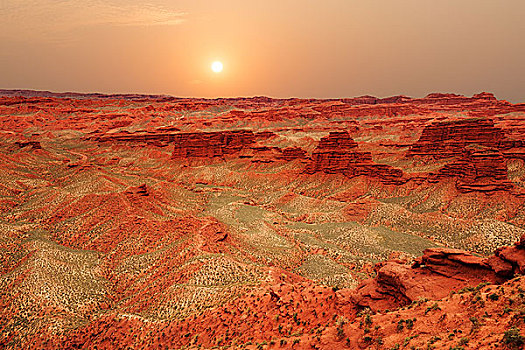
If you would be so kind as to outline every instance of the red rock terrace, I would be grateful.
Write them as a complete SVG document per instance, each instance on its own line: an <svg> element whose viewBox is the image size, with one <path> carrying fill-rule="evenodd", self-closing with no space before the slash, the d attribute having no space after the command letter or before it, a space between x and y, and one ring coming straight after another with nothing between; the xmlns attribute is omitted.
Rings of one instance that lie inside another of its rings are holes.
<svg viewBox="0 0 525 350"><path fill-rule="evenodd" d="M358 146L356 142L351 138L348 132L330 132L329 135L321 139L317 147L312 154L311 161L305 169L306 173L311 174L321 171L326 173L333 174L340 173L350 177L365 175L364 176L376 177L386 184L400 184L407 181L403 179L403 173L400 169L396 169L387 165L377 164L372 161L372 156L370 152L361 152L357 150Z"/></svg>
<svg viewBox="0 0 525 350"><path fill-rule="evenodd" d="M489 147L498 147L505 138L502 129L495 127L493 120L486 118L474 118L476 119L456 120L434 123L424 128L419 140L411 147L409 153L413 155L430 155L436 157L447 157L461 155L467 145L476 144Z"/></svg>

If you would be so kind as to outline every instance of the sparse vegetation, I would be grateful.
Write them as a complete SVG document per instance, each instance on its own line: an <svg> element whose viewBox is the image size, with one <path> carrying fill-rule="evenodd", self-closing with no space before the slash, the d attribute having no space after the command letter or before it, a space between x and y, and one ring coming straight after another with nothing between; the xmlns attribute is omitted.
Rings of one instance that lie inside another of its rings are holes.
<svg viewBox="0 0 525 350"><path fill-rule="evenodd" d="M521 349L525 343L525 337L520 334L520 330L515 327L513 327L505 331L503 338L503 343L507 346L512 349Z"/></svg>
<svg viewBox="0 0 525 350"><path fill-rule="evenodd" d="M494 293L493 293L489 295L488 294L488 299L492 300L493 301L497 301L499 298L498 294Z"/></svg>
<svg viewBox="0 0 525 350"><path fill-rule="evenodd" d="M427 307L426 311L425 309L425 314L427 314L432 311L441 310L441 309L437 303L435 303L431 306Z"/></svg>

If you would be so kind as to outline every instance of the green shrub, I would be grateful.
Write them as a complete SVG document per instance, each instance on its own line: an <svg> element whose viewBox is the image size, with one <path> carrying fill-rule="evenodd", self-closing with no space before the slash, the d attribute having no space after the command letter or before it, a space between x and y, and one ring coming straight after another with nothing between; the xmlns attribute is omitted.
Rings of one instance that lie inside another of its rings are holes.
<svg viewBox="0 0 525 350"><path fill-rule="evenodd" d="M439 304L435 303L431 306L426 308L425 315L429 312L432 311L437 310L441 310L441 308L437 305Z"/></svg>
<svg viewBox="0 0 525 350"><path fill-rule="evenodd" d="M414 324L414 321L417 319L413 318L415 319L408 319L405 321L406 327L407 329L411 330L413 328Z"/></svg>
<svg viewBox="0 0 525 350"><path fill-rule="evenodd" d="M433 336L433 337L429 339L428 344L433 344L439 340L440 340L442 339L438 336Z"/></svg>
<svg viewBox="0 0 525 350"><path fill-rule="evenodd" d="M458 345L467 345L469 343L469 339L470 338L464 337L460 339L458 343Z"/></svg>
<svg viewBox="0 0 525 350"><path fill-rule="evenodd" d="M345 336L344 330L342 326L341 326L337 328L337 336L340 340L341 339Z"/></svg>
<svg viewBox="0 0 525 350"><path fill-rule="evenodd" d="M512 349L521 349L523 346L525 342L525 338L520 334L520 330L516 327L512 327L504 333L503 342L507 345Z"/></svg>
<svg viewBox="0 0 525 350"><path fill-rule="evenodd" d="M500 298L499 297L497 294L493 293L494 294L491 294L487 297L491 300L496 301Z"/></svg>
<svg viewBox="0 0 525 350"><path fill-rule="evenodd" d="M370 326L372 324L372 320L370 316L371 315L366 315L365 318L365 325Z"/></svg>

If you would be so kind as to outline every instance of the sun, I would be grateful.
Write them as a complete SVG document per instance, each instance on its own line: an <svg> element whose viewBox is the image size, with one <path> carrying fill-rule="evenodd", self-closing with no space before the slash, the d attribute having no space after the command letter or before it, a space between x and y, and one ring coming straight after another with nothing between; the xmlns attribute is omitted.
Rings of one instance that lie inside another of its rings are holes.
<svg viewBox="0 0 525 350"><path fill-rule="evenodd" d="M216 73L220 73L223 69L223 65L222 62L218 61L214 61L211 66L212 71Z"/></svg>

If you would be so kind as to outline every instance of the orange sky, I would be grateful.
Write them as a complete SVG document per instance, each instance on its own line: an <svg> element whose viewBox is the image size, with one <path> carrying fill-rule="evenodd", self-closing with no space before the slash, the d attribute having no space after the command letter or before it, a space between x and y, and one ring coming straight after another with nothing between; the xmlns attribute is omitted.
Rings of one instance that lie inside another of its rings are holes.
<svg viewBox="0 0 525 350"><path fill-rule="evenodd" d="M164 93L179 96L202 96L206 97L267 95L274 97L342 97L369 94L380 96L403 94L419 97L431 92L452 92L470 95L482 91L493 91L497 97L516 102L525 102L525 0L289 0L245 1L93 0L0 0L0 88L23 88L55 91ZM210 66L214 60L222 61L225 69L219 74L212 73Z"/></svg>

